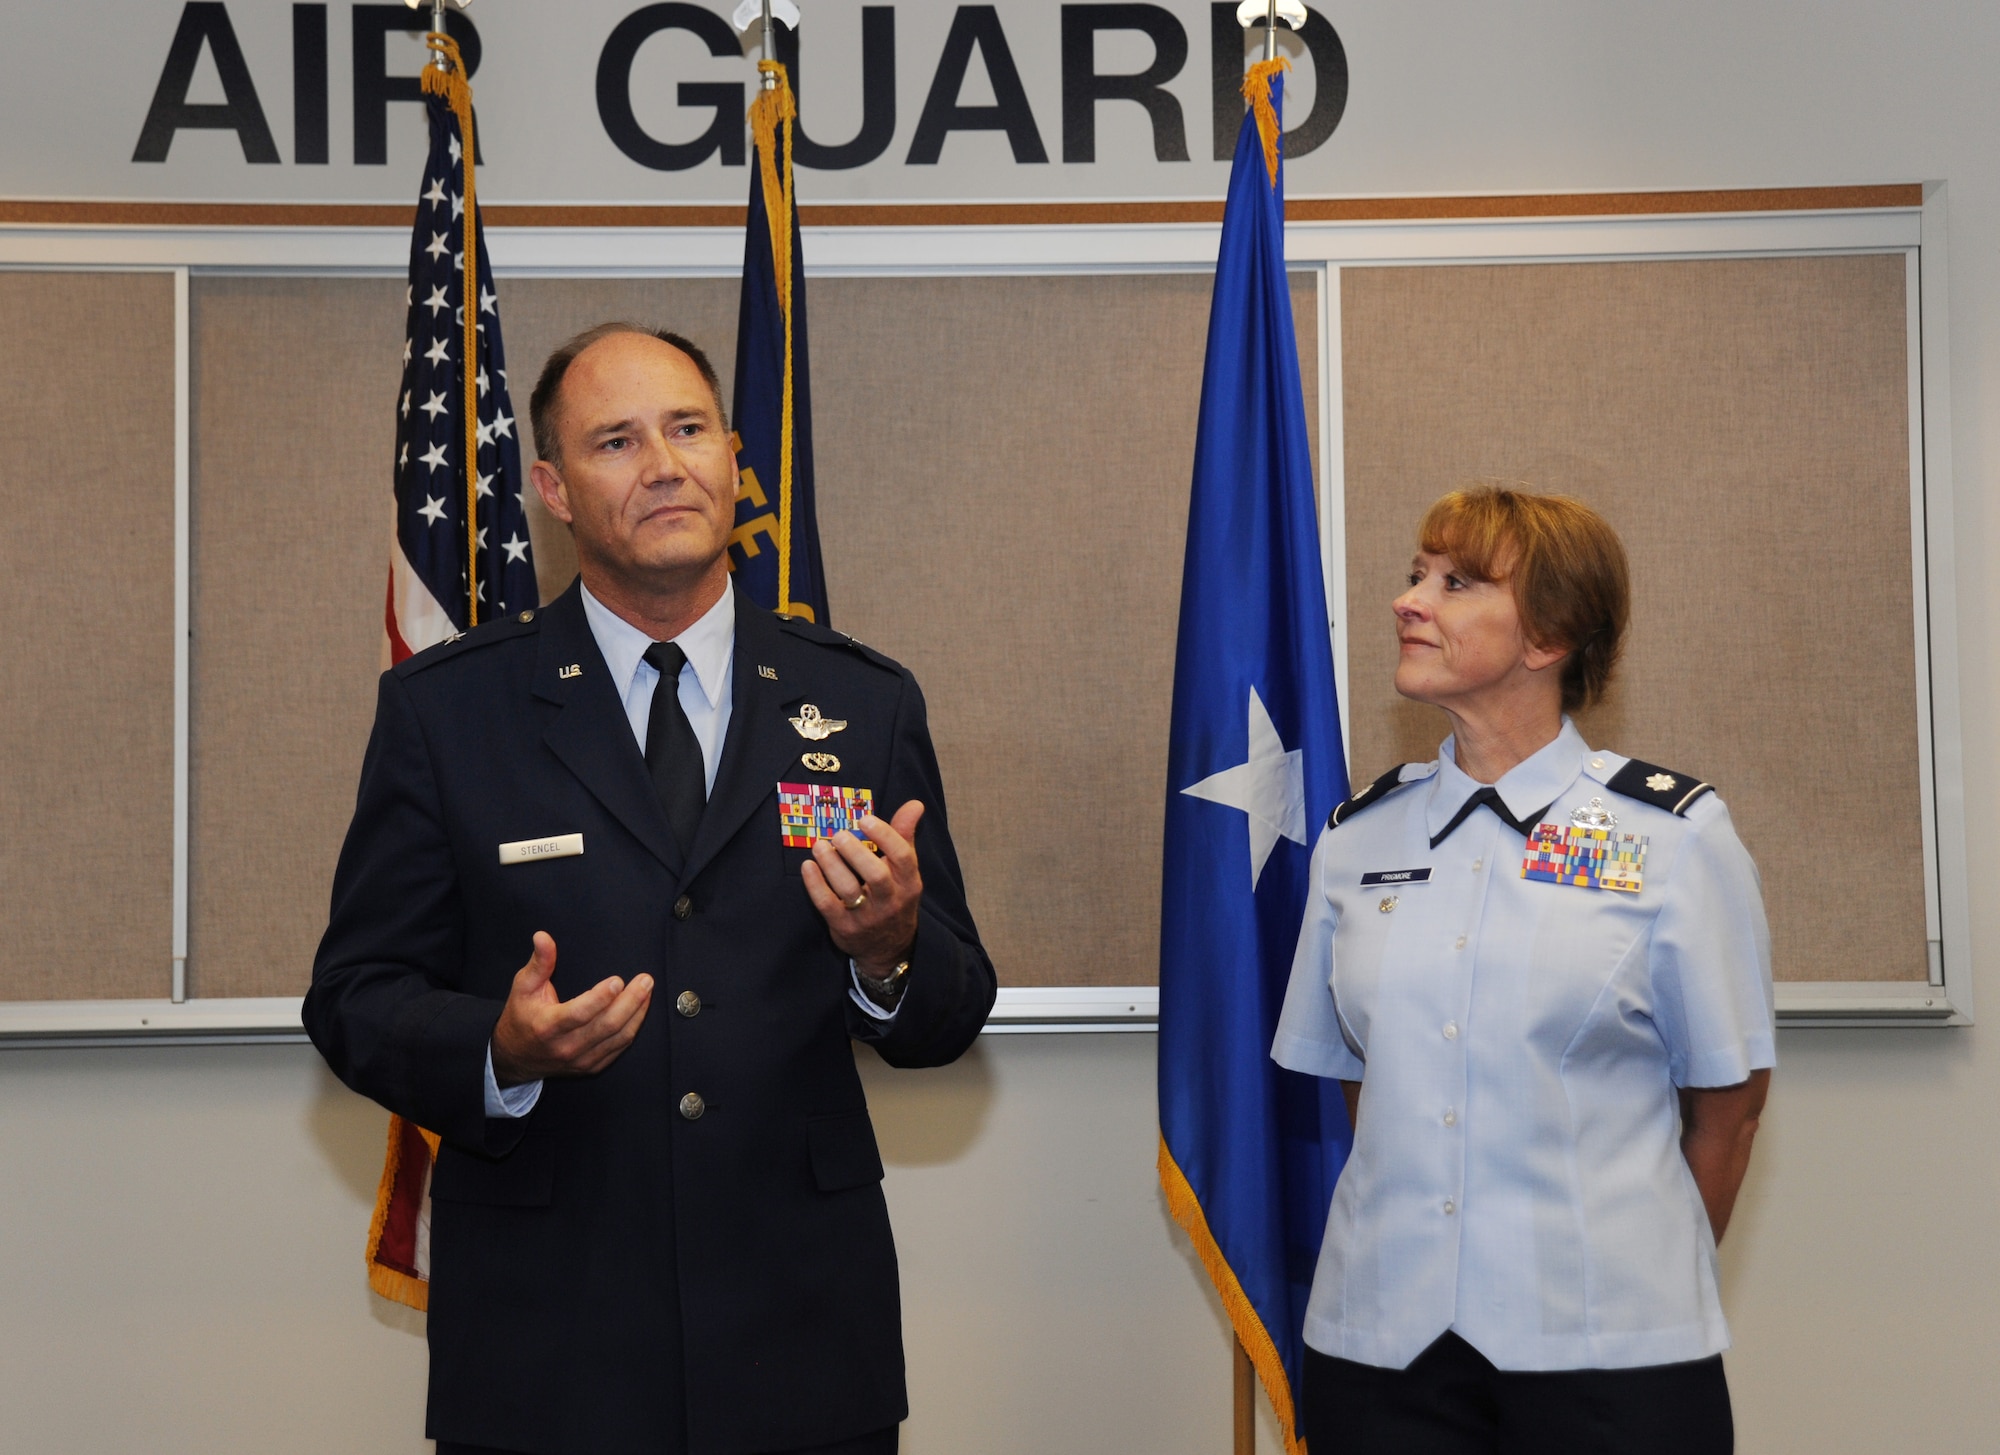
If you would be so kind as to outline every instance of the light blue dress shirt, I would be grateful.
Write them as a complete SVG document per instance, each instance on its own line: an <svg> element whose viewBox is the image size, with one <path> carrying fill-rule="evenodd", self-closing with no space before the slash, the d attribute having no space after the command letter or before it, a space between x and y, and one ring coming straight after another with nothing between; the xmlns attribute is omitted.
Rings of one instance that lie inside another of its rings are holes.
<svg viewBox="0 0 2000 1455"><path fill-rule="evenodd" d="M1599 797L1621 831L1649 838L1637 894L1524 879L1525 837L1484 807L1475 810L1434 850L1430 842L1480 786L1457 767L1449 738L1435 763L1405 766L1402 787L1319 838L1311 894L1272 1054L1284 1067L1364 1084L1355 1148L1336 1187L1304 1325L1307 1344L1329 1355L1398 1370L1449 1329L1508 1371L1635 1367L1706 1358L1729 1345L1717 1287L1715 1244L1697 1186L1680 1150L1676 1088L1732 1086L1774 1063L1774 1020L1768 935L1756 869L1715 794L1695 800L1683 817L1603 787L1628 759L1589 748L1567 718L1558 738L1494 784L1513 816L1569 826L1572 812ZM1364 887L1363 875L1415 869L1428 880Z"/></svg>
<svg viewBox="0 0 2000 1455"><path fill-rule="evenodd" d="M726 587L717 603L684 632L672 639L687 657L677 684L677 696L703 753L706 789L711 792L728 730L733 700L733 659L736 615L733 590ZM610 610L579 582L585 615L626 713L639 749L644 752L658 670L643 658L655 640ZM498 1086L489 1045L485 1073L485 1110L490 1117L524 1117L538 1101L542 1083L538 1080L503 1089ZM857 969L850 968L854 981L849 993L866 1014L883 1021L894 1019L894 1011L881 1008L862 993Z"/></svg>

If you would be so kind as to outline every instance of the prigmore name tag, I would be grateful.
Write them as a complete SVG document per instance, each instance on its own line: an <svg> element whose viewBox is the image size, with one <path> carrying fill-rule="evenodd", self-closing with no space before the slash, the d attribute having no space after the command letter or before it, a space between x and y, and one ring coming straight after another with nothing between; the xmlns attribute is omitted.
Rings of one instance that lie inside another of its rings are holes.
<svg viewBox="0 0 2000 1455"><path fill-rule="evenodd" d="M579 832L540 839L499 844L499 859L502 866L538 860L582 855L584 851L583 837Z"/></svg>
<svg viewBox="0 0 2000 1455"><path fill-rule="evenodd" d="M1430 882L1433 871L1430 866L1420 868L1369 872L1363 874L1360 882L1362 887L1367 888Z"/></svg>

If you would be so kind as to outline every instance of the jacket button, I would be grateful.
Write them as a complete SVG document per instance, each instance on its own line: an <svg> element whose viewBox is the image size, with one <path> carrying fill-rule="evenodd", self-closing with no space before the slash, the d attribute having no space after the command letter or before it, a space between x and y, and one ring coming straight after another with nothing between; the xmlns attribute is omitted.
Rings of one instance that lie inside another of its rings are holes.
<svg viewBox="0 0 2000 1455"><path fill-rule="evenodd" d="M698 1120L705 1112L705 1103L699 1093L689 1092L682 1097L679 1104L680 1114L689 1121Z"/></svg>
<svg viewBox="0 0 2000 1455"><path fill-rule="evenodd" d="M690 896L683 894L674 903L672 912L677 920L685 921L691 916L693 909L693 904Z"/></svg>
<svg viewBox="0 0 2000 1455"><path fill-rule="evenodd" d="M702 1006L699 996L691 990L685 990L680 993L675 1002L675 1008L680 1015L691 1019L700 1013Z"/></svg>

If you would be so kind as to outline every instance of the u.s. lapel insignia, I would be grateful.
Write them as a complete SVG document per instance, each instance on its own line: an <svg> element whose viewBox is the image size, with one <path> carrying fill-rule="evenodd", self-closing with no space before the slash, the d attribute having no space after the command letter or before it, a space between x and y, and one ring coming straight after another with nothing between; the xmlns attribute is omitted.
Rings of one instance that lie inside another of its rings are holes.
<svg viewBox="0 0 2000 1455"><path fill-rule="evenodd" d="M778 680L778 674L775 669L767 665L760 664L757 669L759 675L763 678L774 681Z"/></svg>
<svg viewBox="0 0 2000 1455"><path fill-rule="evenodd" d="M823 717L819 708L811 703L802 704L799 715L788 720L801 736L811 741L822 741L834 733L846 729L847 721Z"/></svg>
<svg viewBox="0 0 2000 1455"><path fill-rule="evenodd" d="M840 771L841 761L837 756L827 753L810 752L802 755L801 763L809 771L817 773L828 773Z"/></svg>
<svg viewBox="0 0 2000 1455"><path fill-rule="evenodd" d="M580 676L581 670L580 664L573 663L559 669L558 675L560 679L567 680Z"/></svg>

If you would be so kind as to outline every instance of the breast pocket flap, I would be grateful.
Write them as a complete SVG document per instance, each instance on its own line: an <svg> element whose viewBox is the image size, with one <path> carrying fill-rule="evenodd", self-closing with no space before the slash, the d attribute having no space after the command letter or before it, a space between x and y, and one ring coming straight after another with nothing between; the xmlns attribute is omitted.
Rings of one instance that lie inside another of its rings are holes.
<svg viewBox="0 0 2000 1455"><path fill-rule="evenodd" d="M868 1112L862 1111L811 1119L807 1124L811 1160L817 1188L823 1192L834 1192L882 1181L884 1169Z"/></svg>

